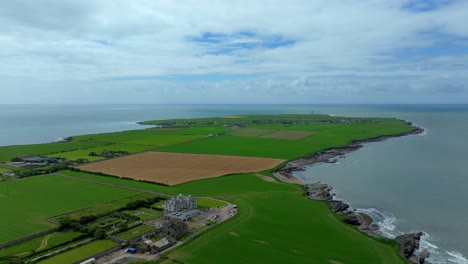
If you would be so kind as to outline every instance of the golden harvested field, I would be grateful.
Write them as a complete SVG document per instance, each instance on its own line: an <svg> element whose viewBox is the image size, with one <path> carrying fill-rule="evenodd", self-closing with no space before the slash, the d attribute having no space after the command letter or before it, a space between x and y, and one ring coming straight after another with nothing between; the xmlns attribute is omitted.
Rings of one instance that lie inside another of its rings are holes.
<svg viewBox="0 0 468 264"><path fill-rule="evenodd" d="M293 140L298 140L314 134L316 134L314 132L310 131L306 131L288 130L279 130L271 133L265 134L259 137L266 138L276 139Z"/></svg>
<svg viewBox="0 0 468 264"><path fill-rule="evenodd" d="M142 153L80 166L79 169L92 172L98 172L121 177L126 177L138 180L143 180L173 185L179 184L195 180L217 177L228 174L263 171L277 166L286 160L278 159L216 155L154 152Z"/></svg>

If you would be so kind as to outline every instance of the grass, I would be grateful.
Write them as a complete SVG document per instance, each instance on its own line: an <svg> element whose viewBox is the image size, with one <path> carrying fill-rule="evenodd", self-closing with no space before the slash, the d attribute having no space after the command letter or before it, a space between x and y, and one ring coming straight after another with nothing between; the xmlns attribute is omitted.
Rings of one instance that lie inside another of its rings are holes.
<svg viewBox="0 0 468 264"><path fill-rule="evenodd" d="M217 207L222 207L228 204L225 202L208 198L198 198L197 201L198 208L203 210Z"/></svg>
<svg viewBox="0 0 468 264"><path fill-rule="evenodd" d="M234 136L253 137L257 137L274 131L276 130L266 129L248 128L242 128L244 129L238 129L232 132L228 134Z"/></svg>
<svg viewBox="0 0 468 264"><path fill-rule="evenodd" d="M318 122L326 120L340 120L344 117L334 117L326 115L314 114L283 114L281 115L248 115L238 116L237 118L227 117L217 117L201 118L181 119L159 120L155 120L142 122L143 124L154 125L162 125L176 123L196 123L192 125L202 126L205 125L227 124L252 123L257 120L274 120L279 121L314 122Z"/></svg>
<svg viewBox="0 0 468 264"><path fill-rule="evenodd" d="M182 143L202 138L208 135L192 134L183 134L179 131L156 132L153 130L145 129L147 130L138 130L110 133L98 134L79 136L75 137L73 141L80 142L101 142L105 143L139 145L148 146L159 147Z"/></svg>
<svg viewBox="0 0 468 264"><path fill-rule="evenodd" d="M59 173L79 178L118 185L131 187L146 190L165 193L173 195L184 194L190 194L195 196L210 197L240 195L248 195L252 193L264 192L289 191L296 191L302 189L296 185L280 184L270 184L257 176L252 174L240 174L221 177L204 180L200 180L174 186L170 187L143 182L129 180L112 177L99 176L97 175L87 173L71 171L61 171Z"/></svg>
<svg viewBox="0 0 468 264"><path fill-rule="evenodd" d="M133 201L142 200L154 197L154 195L146 193L138 193L133 195L116 200L108 202L98 204L84 209L71 212L66 214L67 217L78 220L82 216L95 215L107 212L111 212L121 208L127 204ZM60 216L49 219L50 221L55 222L59 218L65 216L60 214Z"/></svg>
<svg viewBox="0 0 468 264"><path fill-rule="evenodd" d="M319 142L305 142L301 140L294 141L290 141L275 139L228 136L220 136L176 146L161 149L161 151L183 153L210 154L242 156L287 159L292 159L310 155L311 153L325 149L326 144Z"/></svg>
<svg viewBox="0 0 468 264"><path fill-rule="evenodd" d="M69 242L83 234L76 232L56 232L51 234L42 236L11 247L4 249L0 249L0 257L7 256L13 256L26 257L34 252L44 251L62 244Z"/></svg>
<svg viewBox="0 0 468 264"><path fill-rule="evenodd" d="M339 222L329 210L325 204L321 202L308 200L302 195L304 190L296 185L267 182L254 175L247 174L228 176L213 179L196 181L172 187L167 187L126 180L72 172L77 176L94 180L99 179L113 183L171 193L188 193L214 197L229 201L238 205L239 215L235 218L198 238L194 241L178 249L168 256L172 259L186 263L241 263L329 263L335 261L346 263L407 263L396 252L396 245L391 243L383 243L372 238L365 236L354 228ZM206 202L202 199L201 203Z"/></svg>
<svg viewBox="0 0 468 264"><path fill-rule="evenodd" d="M145 208L138 208L140 209L129 211L124 211L124 213L125 213L137 216L138 217L143 221L145 221L153 219L158 217L162 215L162 212L157 210Z"/></svg>
<svg viewBox="0 0 468 264"><path fill-rule="evenodd" d="M154 228L146 225L141 225L136 227L135 227L118 234L115 235L115 236L125 240L129 240L130 239L135 238L153 230L154 230Z"/></svg>
<svg viewBox="0 0 468 264"><path fill-rule="evenodd" d="M330 125L328 124L292 125L288 127L284 126L281 130L311 131L316 132L312 135L300 139L291 141L278 139L256 137L222 136L187 143L182 145L172 146L162 149L160 151L186 153L209 154L231 155L289 159L293 159L310 155L317 152L333 147L340 147L348 145L353 141L376 137L384 135L397 135L411 131L414 128L403 121L392 119L373 119L367 123L353 123L355 124L342 123ZM312 129L306 129L310 125ZM272 127L272 124L265 127ZM278 124L274 125L279 128Z"/></svg>
<svg viewBox="0 0 468 264"><path fill-rule="evenodd" d="M56 176L38 176L14 181L0 182L0 207L2 211L2 217L0 217L0 243L16 239L54 227L52 223L47 222L45 219L58 215L82 209L131 196L137 194L134 191L126 190L74 180Z"/></svg>
<svg viewBox="0 0 468 264"><path fill-rule="evenodd" d="M85 149L95 147L107 145L109 143L101 142L80 142L70 141L72 142L49 143L43 144L25 145L21 145L0 147L0 162L4 162L9 161L13 158L31 155L43 155L56 153L75 150L81 149Z"/></svg>
<svg viewBox="0 0 468 264"><path fill-rule="evenodd" d="M118 244L108 240L99 240L94 242L93 242L84 246L80 247L59 255L38 263L45 264L56 264L73 263L78 261L83 260L87 257L89 257L106 250L112 248Z"/></svg>
<svg viewBox="0 0 468 264"><path fill-rule="evenodd" d="M67 160L87 159L90 161L95 161L105 159L105 157L95 156L89 156L90 152L94 152L98 154L106 150L109 151L125 151L129 153L134 153L141 152L154 149L154 146L137 145L127 144L113 144L102 147L99 147L87 149L68 152L59 153L50 155L48 156L55 157L59 157L69 159Z"/></svg>
<svg viewBox="0 0 468 264"><path fill-rule="evenodd" d="M89 157L88 155L91 151L114 150L121 150L133 153L188 142L206 137L210 134L216 134L223 133L227 129L223 127L201 127L199 128L186 128L179 131L156 132L148 129L144 130L138 130L110 133L75 136L72 141L68 142L8 146L0 147L0 162L5 162L9 161L13 158L31 155L48 155L56 157L64 157L73 160L80 158L86 158L91 161L100 159L97 157Z"/></svg>
<svg viewBox="0 0 468 264"><path fill-rule="evenodd" d="M374 239L361 233L353 227L341 223L322 202L308 200L303 195L304 189L297 185L266 181L253 174L239 174L191 182L170 187L135 181L71 171L60 172L78 178L176 195L180 193L221 199L238 205L239 211L236 217L169 253L164 263L228 263L392 263L408 263L397 252L397 243ZM120 144L128 146L147 146L170 152L237 155L291 159L306 156L328 148L345 146L356 140L386 135L396 135L411 131L412 127L402 120L378 118L350 119L320 115L280 115L276 116L246 116L238 118L210 118L147 122L153 124L173 123L177 129L159 131L151 129L74 137L68 149L54 145L49 149L47 144L31 148L50 153L30 153L35 154L50 154L56 150L72 152L77 149L100 148L107 144ZM0 184L0 207L10 214L0 218L0 243L51 227L44 219L56 215L86 208L98 208L107 202L135 197L136 192L53 176L43 176ZM207 137L208 134L221 134L229 132L225 126L233 126L249 124L249 129L312 131L313 135L293 141L255 137L221 135L216 137ZM108 241L98 241L47 260L42 263L71 263L111 247L116 244L101 245L93 243L112 243ZM119 234L127 238L138 236L148 226L141 226ZM199 200L200 207L211 207L220 203L203 198ZM0 158L13 154L0 147ZM30 149L21 147L26 153ZM191 127L185 127L192 121ZM268 123L274 119L276 123Z"/></svg>
<svg viewBox="0 0 468 264"><path fill-rule="evenodd" d="M355 229L339 222L332 214L324 203L309 200L296 193L263 193L256 195L238 196L229 198L230 201L236 203L239 207L239 213L236 218L222 225L168 255L169 258L184 263L198 264L217 263L287 263L334 263L330 261L338 263L386 263L391 264L406 263L396 252L395 245L381 243L360 233Z"/></svg>

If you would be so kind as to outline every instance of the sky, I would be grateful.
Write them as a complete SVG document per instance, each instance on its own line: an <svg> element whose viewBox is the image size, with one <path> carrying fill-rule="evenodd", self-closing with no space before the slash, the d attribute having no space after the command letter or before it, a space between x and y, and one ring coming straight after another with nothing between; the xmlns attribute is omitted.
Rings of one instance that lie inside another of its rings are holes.
<svg viewBox="0 0 468 264"><path fill-rule="evenodd" d="M175 103L179 104L230 103L292 104L369 103L468 103L468 0L350 0L226 1L90 0L1 0L0 8L0 104L95 103Z"/></svg>

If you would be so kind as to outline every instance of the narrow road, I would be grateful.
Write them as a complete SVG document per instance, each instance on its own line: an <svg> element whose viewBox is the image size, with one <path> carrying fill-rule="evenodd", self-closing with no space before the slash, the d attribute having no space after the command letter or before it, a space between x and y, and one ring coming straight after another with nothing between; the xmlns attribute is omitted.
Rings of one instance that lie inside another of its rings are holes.
<svg viewBox="0 0 468 264"><path fill-rule="evenodd" d="M142 189L131 187L120 185L108 183L80 178L62 174L58 173L52 173L52 175L81 181L86 182L103 185L118 188L124 189L141 192L153 194L161 196L169 197L173 197L174 196L164 193L158 192Z"/></svg>

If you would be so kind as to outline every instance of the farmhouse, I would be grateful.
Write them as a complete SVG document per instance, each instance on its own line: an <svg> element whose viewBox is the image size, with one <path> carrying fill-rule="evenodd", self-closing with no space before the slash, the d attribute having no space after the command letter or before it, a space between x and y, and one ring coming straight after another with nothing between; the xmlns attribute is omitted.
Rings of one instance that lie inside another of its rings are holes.
<svg viewBox="0 0 468 264"><path fill-rule="evenodd" d="M30 164L37 164L41 165L48 164L52 164L63 163L64 161L64 159L60 158L54 158L44 157L36 155L32 155L34 156L19 157L15 158L10 161L15 162Z"/></svg>
<svg viewBox="0 0 468 264"><path fill-rule="evenodd" d="M168 199L165 203L165 210L168 212L176 212L181 211L187 209L197 209L197 199L191 196L192 195L184 196L180 194L176 197L174 197L169 200Z"/></svg>

